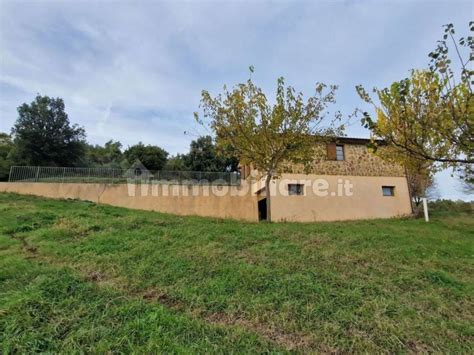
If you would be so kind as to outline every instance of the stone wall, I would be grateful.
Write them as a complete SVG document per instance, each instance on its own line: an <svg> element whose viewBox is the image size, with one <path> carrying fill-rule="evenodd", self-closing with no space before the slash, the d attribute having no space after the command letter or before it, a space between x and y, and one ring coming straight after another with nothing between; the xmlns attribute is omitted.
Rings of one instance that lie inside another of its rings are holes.
<svg viewBox="0 0 474 355"><path fill-rule="evenodd" d="M337 161L327 160L326 155L326 147L322 146L316 150L315 155L319 157L313 163L306 171L302 165L294 164L289 164L284 167L283 173L309 173L321 175L340 175L363 176L386 176L401 177L405 176L403 167L399 165L385 161L370 151L365 145L359 144L344 144L344 151L345 161ZM384 149L382 146L378 149Z"/></svg>

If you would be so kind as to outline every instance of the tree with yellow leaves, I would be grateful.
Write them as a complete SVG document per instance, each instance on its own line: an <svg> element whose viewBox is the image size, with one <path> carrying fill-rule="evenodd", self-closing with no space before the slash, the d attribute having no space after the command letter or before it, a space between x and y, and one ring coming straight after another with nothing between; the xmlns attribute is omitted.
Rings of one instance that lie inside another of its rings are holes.
<svg viewBox="0 0 474 355"><path fill-rule="evenodd" d="M474 58L474 41L472 36L455 41L454 36L454 28L451 24L445 26L445 33L436 50L429 54L432 60L429 70L412 70L410 77L393 83L390 87L381 90L373 89L379 101L376 104L361 85L356 87L359 96L368 103L373 104L376 116L375 120L367 111L363 113L362 124L370 130L374 139L373 148L377 150L375 139L381 139L389 144L388 157L403 164L409 173L418 171L420 164L426 169L427 177L431 176L435 169L450 167L468 172L463 178L467 181L472 180L472 165L474 161L474 99L472 88L474 72L470 69ZM447 39L451 39L460 62L460 72L457 76L448 56L449 50ZM462 48L469 50L468 59L462 59ZM470 22L470 30L474 31L474 23Z"/></svg>
<svg viewBox="0 0 474 355"><path fill-rule="evenodd" d="M267 202L267 220L271 221L270 181L279 175L284 162L310 164L315 158L315 143L342 132L342 125L336 126L336 122L340 119L340 115L336 113L334 119L324 120L329 114L327 110L328 106L335 102L335 96L336 86L328 86L317 82L314 94L305 100L302 93L297 93L293 87L289 86L285 87L284 78L278 78L275 103L271 103L261 89L255 85L251 79L244 83L238 84L230 92L225 86L223 93L213 98L208 91L202 91L201 107L204 113L201 117L195 112L195 117L199 123L209 126L216 136L216 142L219 147L231 147L231 151L239 160L241 164L250 164L260 172L265 178L265 190ZM323 122L328 123L324 128ZM253 73L253 66L249 69Z"/></svg>

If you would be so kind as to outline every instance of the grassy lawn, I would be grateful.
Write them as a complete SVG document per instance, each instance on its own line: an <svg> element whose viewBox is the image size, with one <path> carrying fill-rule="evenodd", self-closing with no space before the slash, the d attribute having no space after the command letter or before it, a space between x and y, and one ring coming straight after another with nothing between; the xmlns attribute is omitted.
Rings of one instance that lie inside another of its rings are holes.
<svg viewBox="0 0 474 355"><path fill-rule="evenodd" d="M78 351L91 352L247 352L277 351L358 352L473 352L474 328L474 217L466 213L437 213L429 224L421 220L400 219L314 224L257 224L192 217L184 217L98 205L79 201L60 201L0 193L0 352Z"/></svg>

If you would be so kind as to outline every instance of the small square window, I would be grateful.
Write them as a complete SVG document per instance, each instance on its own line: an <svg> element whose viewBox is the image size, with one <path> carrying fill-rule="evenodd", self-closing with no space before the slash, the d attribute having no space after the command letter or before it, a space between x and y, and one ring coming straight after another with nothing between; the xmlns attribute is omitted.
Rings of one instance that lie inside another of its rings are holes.
<svg viewBox="0 0 474 355"><path fill-rule="evenodd" d="M394 191L395 187L393 186L382 186L383 197L384 196L394 196Z"/></svg>
<svg viewBox="0 0 474 355"><path fill-rule="evenodd" d="M288 189L289 195L304 195L304 184L288 184Z"/></svg>
<svg viewBox="0 0 474 355"><path fill-rule="evenodd" d="M336 160L339 161L343 161L344 159L344 146L342 145L336 145Z"/></svg>

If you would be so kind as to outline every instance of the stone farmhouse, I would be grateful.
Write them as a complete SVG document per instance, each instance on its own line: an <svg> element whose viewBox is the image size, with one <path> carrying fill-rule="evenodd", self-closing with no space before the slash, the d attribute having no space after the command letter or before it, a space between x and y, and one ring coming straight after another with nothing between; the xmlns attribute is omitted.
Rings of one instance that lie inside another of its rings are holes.
<svg viewBox="0 0 474 355"><path fill-rule="evenodd" d="M310 168L309 174L302 166L290 165L286 167L280 177L271 182L271 213L273 221L293 221L302 222L384 218L408 215L412 213L408 184L404 170L401 166L385 161L368 150L367 144L371 141L367 139L340 137L333 142L321 148L325 150L325 157L314 162ZM255 188L258 202L260 220L266 219L266 193L263 181L259 181L259 185ZM244 167L242 176L245 180L251 173L250 167Z"/></svg>

